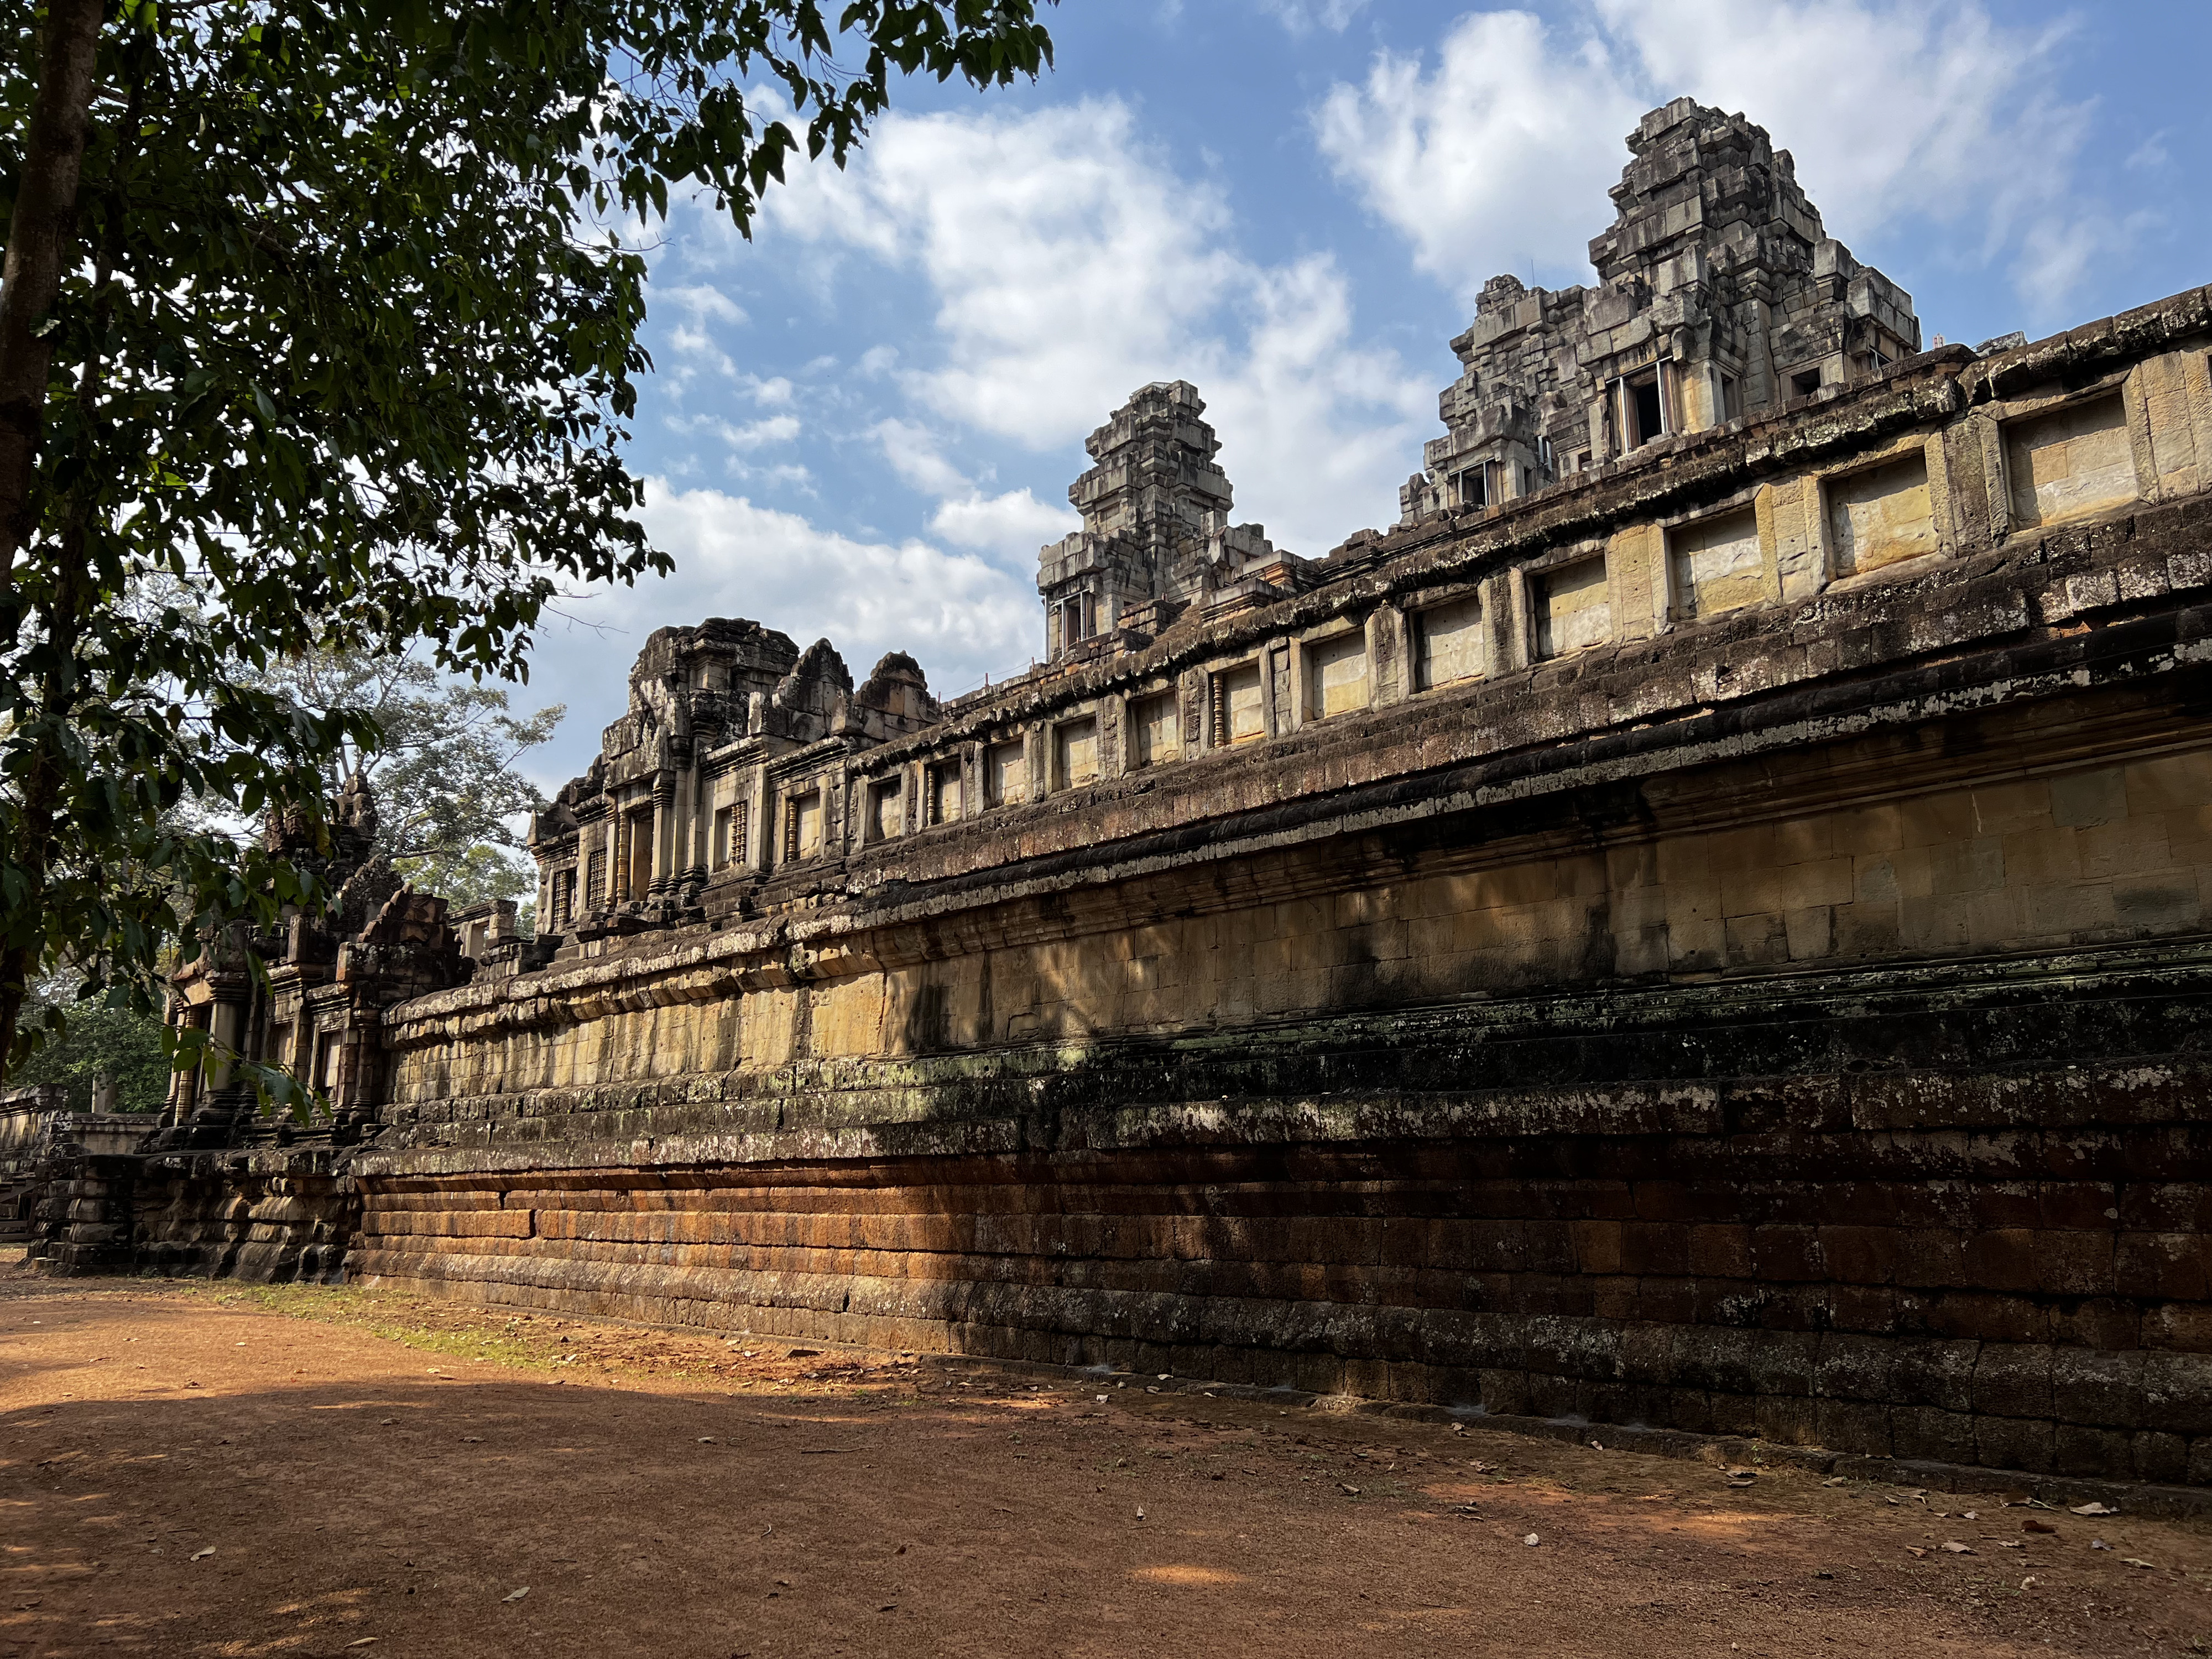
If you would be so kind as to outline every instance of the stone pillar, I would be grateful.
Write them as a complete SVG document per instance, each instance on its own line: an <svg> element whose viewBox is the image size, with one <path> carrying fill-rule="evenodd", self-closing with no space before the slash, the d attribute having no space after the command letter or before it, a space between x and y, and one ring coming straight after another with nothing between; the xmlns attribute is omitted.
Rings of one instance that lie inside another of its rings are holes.
<svg viewBox="0 0 2212 1659"><path fill-rule="evenodd" d="M656 778L651 814L651 875L647 892L653 896L664 895L672 888L675 873L674 843L677 785L675 774L665 771Z"/></svg>
<svg viewBox="0 0 2212 1659"><path fill-rule="evenodd" d="M171 1125L181 1125L189 1121L198 1103L201 1080L201 1066L197 1063L191 1067L172 1073L169 1092L170 1103L167 1121ZM204 1028L207 1012L204 1005L175 1004L173 1024L179 1031Z"/></svg>

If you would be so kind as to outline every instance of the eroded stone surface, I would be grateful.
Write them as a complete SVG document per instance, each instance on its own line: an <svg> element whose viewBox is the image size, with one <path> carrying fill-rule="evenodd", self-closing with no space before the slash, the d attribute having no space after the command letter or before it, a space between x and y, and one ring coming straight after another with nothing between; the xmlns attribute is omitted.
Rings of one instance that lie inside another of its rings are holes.
<svg viewBox="0 0 2212 1659"><path fill-rule="evenodd" d="M1909 300L1831 241L1759 129L1681 100L1644 121L1591 291L1486 290L1440 445L1531 471L1478 501L1422 495L1450 472L1434 447L1399 526L1301 559L1238 526L1194 388L1147 386L1093 436L1082 532L1042 553L1048 660L1028 674L946 704L896 654L858 685L832 648L726 620L654 635L599 760L535 826L544 933L374 1011L375 1094L361 1134L109 1160L82 1178L129 1182L125 1247L162 1270L348 1273L474 1299L1188 1375L1803 1442L1887 1456L2165 1481L2212 1482L2212 1177L2199 1124L2212 969L2212 745L2203 728L2212 644L2212 323L2201 290L2041 342L1918 353ZM1667 362L1668 427L1642 442L1602 441L1641 364ZM1586 465L1560 461L1571 416L1593 446ZM1800 362L1823 366L1817 397L1789 391Z"/></svg>

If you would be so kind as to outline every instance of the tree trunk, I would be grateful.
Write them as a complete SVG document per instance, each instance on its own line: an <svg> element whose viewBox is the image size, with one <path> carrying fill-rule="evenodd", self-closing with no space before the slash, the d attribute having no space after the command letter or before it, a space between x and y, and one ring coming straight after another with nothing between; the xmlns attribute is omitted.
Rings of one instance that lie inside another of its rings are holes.
<svg viewBox="0 0 2212 1659"><path fill-rule="evenodd" d="M3 264L0 264L0 601L13 590L17 556L34 535L33 484L52 355L51 333L42 328L58 295L74 240L77 196L87 136L104 0L48 0L46 22L39 43L39 82L31 108L21 176Z"/></svg>

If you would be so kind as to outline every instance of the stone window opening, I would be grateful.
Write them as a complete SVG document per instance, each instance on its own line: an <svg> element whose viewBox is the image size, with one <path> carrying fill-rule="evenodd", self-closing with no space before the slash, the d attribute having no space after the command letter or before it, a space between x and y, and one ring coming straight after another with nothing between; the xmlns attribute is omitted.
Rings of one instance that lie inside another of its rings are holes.
<svg viewBox="0 0 2212 1659"><path fill-rule="evenodd" d="M929 764L925 769L925 816L927 824L933 826L957 821L963 815L963 768L957 758Z"/></svg>
<svg viewBox="0 0 2212 1659"><path fill-rule="evenodd" d="M865 823L866 840L872 845L897 837L903 827L903 804L902 781L897 776L872 782L868 787L866 819Z"/></svg>
<svg viewBox="0 0 2212 1659"><path fill-rule="evenodd" d="M1668 434L1672 430L1660 366L1656 364L1649 369L1624 379L1623 385L1628 449L1638 448Z"/></svg>
<svg viewBox="0 0 2212 1659"><path fill-rule="evenodd" d="M1261 667L1256 661L1213 674L1211 685L1211 727L1212 745L1223 747L1261 738L1267 735Z"/></svg>
<svg viewBox="0 0 2212 1659"><path fill-rule="evenodd" d="M1807 398L1817 394L1822 384L1821 372L1817 366L1810 369L1793 374L1790 378L1793 398Z"/></svg>
<svg viewBox="0 0 2212 1659"><path fill-rule="evenodd" d="M711 850L713 867L719 869L744 860L748 830L748 802L736 801L718 809L714 814Z"/></svg>
<svg viewBox="0 0 2212 1659"><path fill-rule="evenodd" d="M595 848L589 854L586 892L586 902L595 907L602 902L607 892L606 855L604 848Z"/></svg>
<svg viewBox="0 0 2212 1659"><path fill-rule="evenodd" d="M1179 758L1182 750L1182 730L1177 696L1170 690L1131 702L1127 723L1130 737L1129 769L1140 769Z"/></svg>
<svg viewBox="0 0 2212 1659"><path fill-rule="evenodd" d="M1063 651L1096 633L1096 597L1087 592L1078 592L1066 596L1059 603L1060 646Z"/></svg>
<svg viewBox="0 0 2212 1659"><path fill-rule="evenodd" d="M641 900L648 896L652 880L653 860L653 811L650 806L629 813L623 823L627 832L626 897Z"/></svg>
<svg viewBox="0 0 2212 1659"><path fill-rule="evenodd" d="M816 789L787 799L784 830L784 856L787 862L804 860L818 855L823 848L823 806L821 791Z"/></svg>
<svg viewBox="0 0 2212 1659"><path fill-rule="evenodd" d="M1720 392L1720 418L1723 423L1740 417L1742 412L1740 385L1736 376L1723 373L1719 377Z"/></svg>
<svg viewBox="0 0 2212 1659"><path fill-rule="evenodd" d="M1455 473L1450 477L1451 505L1463 508L1486 508L1492 504L1493 497L1492 471L1494 463L1485 461Z"/></svg>
<svg viewBox="0 0 2212 1659"><path fill-rule="evenodd" d="M989 745L984 755L984 785L986 805L995 807L1021 803L1026 797L1028 783L1024 740L1018 737Z"/></svg>

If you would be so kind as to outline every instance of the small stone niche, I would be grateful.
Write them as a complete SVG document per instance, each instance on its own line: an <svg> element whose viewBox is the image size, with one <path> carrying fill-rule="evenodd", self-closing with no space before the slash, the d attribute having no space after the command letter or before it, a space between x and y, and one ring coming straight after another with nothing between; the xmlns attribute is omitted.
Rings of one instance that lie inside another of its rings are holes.
<svg viewBox="0 0 2212 1659"><path fill-rule="evenodd" d="M1471 595L1416 612L1414 622L1418 689L1426 690L1480 676L1485 671L1481 607L1478 598Z"/></svg>
<svg viewBox="0 0 2212 1659"><path fill-rule="evenodd" d="M1673 614L1686 619L1713 616L1761 602L1768 596L1764 556L1755 511L1748 506L1679 527L1667 534Z"/></svg>
<svg viewBox="0 0 2212 1659"><path fill-rule="evenodd" d="M1605 559L1601 554L1558 568L1536 578L1534 594L1538 653L1545 657L1562 655L1604 642L1612 636L1612 625Z"/></svg>
<svg viewBox="0 0 2212 1659"><path fill-rule="evenodd" d="M1095 716L1060 723L1054 728L1053 757L1054 787L1061 789L1073 788L1095 781L1099 775L1098 731Z"/></svg>
<svg viewBox="0 0 2212 1659"><path fill-rule="evenodd" d="M1918 451L1888 462L1829 480L1823 489L1832 575L1838 579L1863 574L1906 560L1937 552L1939 546L1925 453Z"/></svg>
<svg viewBox="0 0 2212 1659"><path fill-rule="evenodd" d="M1129 764L1133 769L1158 765L1178 758L1182 752L1182 731L1176 697L1173 692L1164 692L1133 701L1129 707L1127 724L1130 746Z"/></svg>
<svg viewBox="0 0 2212 1659"><path fill-rule="evenodd" d="M2008 423L2005 429L2005 453L2012 516L2016 527L2031 528L2087 516L2136 500L2139 489L2121 396L2116 392Z"/></svg>
<svg viewBox="0 0 2212 1659"><path fill-rule="evenodd" d="M992 744L984 754L984 778L986 805L997 806L1021 802L1027 798L1027 767L1024 742L1018 738Z"/></svg>
<svg viewBox="0 0 2212 1659"><path fill-rule="evenodd" d="M1370 674L1364 632L1354 630L1306 646L1307 716L1316 720L1369 707Z"/></svg>

